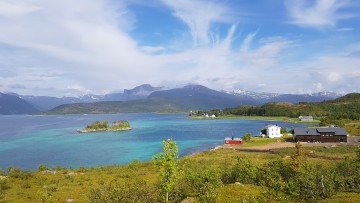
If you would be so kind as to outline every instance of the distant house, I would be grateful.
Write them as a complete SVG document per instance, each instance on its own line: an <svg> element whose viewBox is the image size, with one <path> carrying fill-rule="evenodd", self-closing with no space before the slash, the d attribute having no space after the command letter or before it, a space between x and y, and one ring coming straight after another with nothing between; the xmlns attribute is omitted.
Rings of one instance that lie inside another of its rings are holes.
<svg viewBox="0 0 360 203"><path fill-rule="evenodd" d="M302 121L311 121L309 122L313 121L313 117L311 116L299 116L299 119Z"/></svg>
<svg viewBox="0 0 360 203"><path fill-rule="evenodd" d="M237 138L231 137L233 138L225 138L224 143L227 144L243 144L242 138Z"/></svg>
<svg viewBox="0 0 360 203"><path fill-rule="evenodd" d="M295 128L294 131L294 141L305 142L347 142L347 138L348 134L346 130L343 128L332 127L328 127L326 128Z"/></svg>
<svg viewBox="0 0 360 203"><path fill-rule="evenodd" d="M281 127L276 125L268 125L264 128L266 128L266 137L271 138L277 138L283 136L281 133Z"/></svg>

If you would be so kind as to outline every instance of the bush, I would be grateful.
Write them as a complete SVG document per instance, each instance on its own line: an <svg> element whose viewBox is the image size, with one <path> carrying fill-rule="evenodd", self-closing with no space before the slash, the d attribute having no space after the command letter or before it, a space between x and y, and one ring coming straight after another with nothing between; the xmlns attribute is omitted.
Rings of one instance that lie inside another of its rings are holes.
<svg viewBox="0 0 360 203"><path fill-rule="evenodd" d="M44 164L45 165L41 164L39 165L38 166L38 170L39 172L49 170L49 167L48 166Z"/></svg>
<svg viewBox="0 0 360 203"><path fill-rule="evenodd" d="M249 142L251 140L252 134L251 133L248 133L244 134L242 138L244 142Z"/></svg>
<svg viewBox="0 0 360 203"><path fill-rule="evenodd" d="M257 168L253 165L249 159L241 158L237 157L237 162L234 166L232 170L232 176L234 180L234 181L239 182L245 184L255 183L257 174Z"/></svg>
<svg viewBox="0 0 360 203"><path fill-rule="evenodd" d="M7 179L0 179L0 191L3 191L9 188Z"/></svg>
<svg viewBox="0 0 360 203"><path fill-rule="evenodd" d="M353 159L346 158L346 159L338 164L337 165L336 169L337 173L337 183L338 187L345 191L360 191L360 163Z"/></svg>
<svg viewBox="0 0 360 203"><path fill-rule="evenodd" d="M56 201L54 197L47 191L43 191L45 192L39 192L38 195L39 201L37 202L44 203L55 203L59 201Z"/></svg>
<svg viewBox="0 0 360 203"><path fill-rule="evenodd" d="M213 169L209 168L211 169L192 170L188 170L185 176L186 176L186 180L189 186L192 189L195 196L199 197L199 202L216 202L217 194L217 189L222 186L222 183L220 178L220 174L217 170Z"/></svg>
<svg viewBox="0 0 360 203"><path fill-rule="evenodd" d="M335 185L335 181L336 175L335 171L328 167L325 167L321 165L316 165L304 164L304 166L299 173L296 180L296 185L298 186L297 190L299 197L305 200L310 201L329 197L335 194L336 190Z"/></svg>
<svg viewBox="0 0 360 203"><path fill-rule="evenodd" d="M157 202L158 193L153 186L148 184L145 180L127 180L120 183L114 183L109 186L96 189L91 189L88 195L89 201L93 203L116 203L120 202L125 203L148 203Z"/></svg>
<svg viewBox="0 0 360 203"><path fill-rule="evenodd" d="M26 180L32 176L31 172L25 170L21 170L20 168L13 167L9 167L8 170L9 171L8 174L9 177L21 179L22 180Z"/></svg>

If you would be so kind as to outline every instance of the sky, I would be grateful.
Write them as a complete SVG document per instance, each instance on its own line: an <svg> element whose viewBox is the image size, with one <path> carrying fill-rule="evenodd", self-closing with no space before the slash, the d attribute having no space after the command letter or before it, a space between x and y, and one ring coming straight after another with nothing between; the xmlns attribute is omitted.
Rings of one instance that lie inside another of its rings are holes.
<svg viewBox="0 0 360 203"><path fill-rule="evenodd" d="M24 95L71 96L117 92L143 84L148 84L170 88L179 87L189 84L200 84L216 90L230 90L239 89L258 92L293 93L299 94L331 91L341 93L360 92L360 1L354 0L166 0L0 0L0 92L13 92Z"/></svg>

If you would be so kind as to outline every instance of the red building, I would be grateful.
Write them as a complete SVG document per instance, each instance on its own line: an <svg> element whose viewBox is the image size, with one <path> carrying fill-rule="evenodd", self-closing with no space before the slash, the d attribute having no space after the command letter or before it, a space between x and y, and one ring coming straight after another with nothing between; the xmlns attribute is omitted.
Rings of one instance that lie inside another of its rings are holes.
<svg viewBox="0 0 360 203"><path fill-rule="evenodd" d="M227 144L243 144L243 142L241 138L237 138L231 137L233 138L225 138L224 143Z"/></svg>

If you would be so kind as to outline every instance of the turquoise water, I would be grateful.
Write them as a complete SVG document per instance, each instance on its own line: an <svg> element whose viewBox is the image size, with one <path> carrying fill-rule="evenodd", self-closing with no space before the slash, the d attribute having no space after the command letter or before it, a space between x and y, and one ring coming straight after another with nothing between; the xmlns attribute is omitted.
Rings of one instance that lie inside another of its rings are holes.
<svg viewBox="0 0 360 203"><path fill-rule="evenodd" d="M298 124L270 121L248 120L190 120L183 114L168 115L156 114L112 114L110 115L72 115L50 116L28 116L24 115L8 116L0 116L0 168L6 168L12 166L33 170L40 164L45 164L50 167L61 166L76 168L83 166L92 167L102 165L126 164L134 160L144 161L151 160L152 156L162 150L162 140L170 138L178 143L180 156L187 155L206 150L222 144L225 137L239 137L248 132L258 135L262 127L268 124L276 124L288 128L302 126ZM75 129L79 129L96 120L129 120L133 129L132 131L85 133L77 133Z"/></svg>

